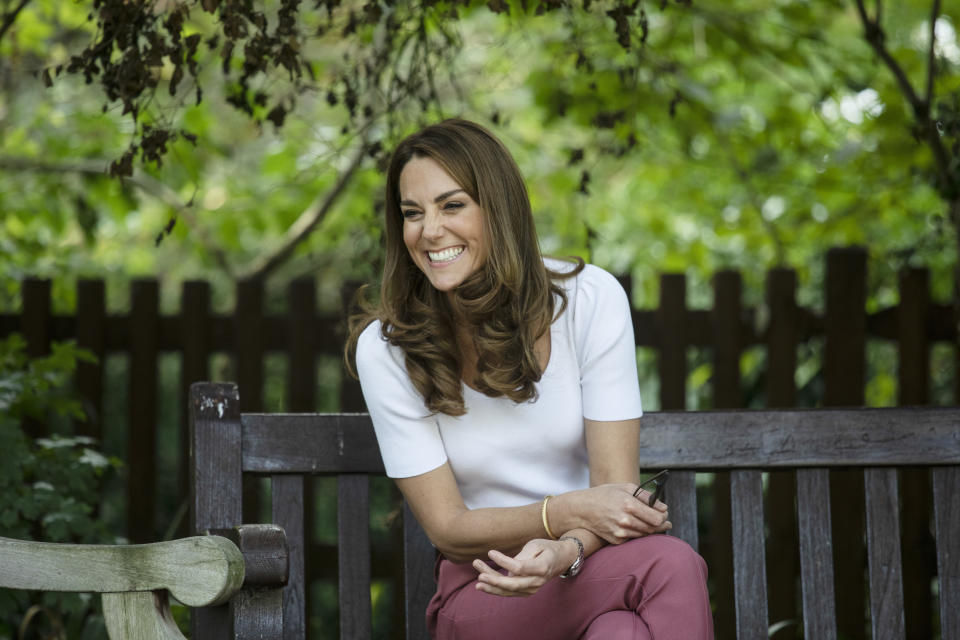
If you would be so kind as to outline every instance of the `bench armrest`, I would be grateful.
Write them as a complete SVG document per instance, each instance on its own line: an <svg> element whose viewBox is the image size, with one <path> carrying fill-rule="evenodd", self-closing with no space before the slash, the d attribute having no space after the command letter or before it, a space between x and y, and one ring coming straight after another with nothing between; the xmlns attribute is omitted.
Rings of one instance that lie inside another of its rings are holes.
<svg viewBox="0 0 960 640"><path fill-rule="evenodd" d="M30 590L106 593L166 591L183 604L194 607L209 606L225 602L240 589L244 578L244 559L236 545L221 536L199 536L164 542L139 545L93 545L57 544L0 538L0 587Z"/></svg>

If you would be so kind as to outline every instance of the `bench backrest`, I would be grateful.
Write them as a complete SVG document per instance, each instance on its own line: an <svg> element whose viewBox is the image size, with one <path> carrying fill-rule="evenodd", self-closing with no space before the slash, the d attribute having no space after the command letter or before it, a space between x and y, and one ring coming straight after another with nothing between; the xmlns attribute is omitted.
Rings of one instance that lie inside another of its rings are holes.
<svg viewBox="0 0 960 640"><path fill-rule="evenodd" d="M668 497L675 534L698 548L696 472L730 471L737 638L768 637L762 471L795 469L805 638L836 638L830 491L831 470L856 468L862 477L865 499L871 621L875 637L904 638L904 625L897 466L931 466L942 639L960 640L960 465L960 408L744 411L652 413L644 417L640 469L671 469ZM196 533L236 526L243 521L242 492L244 473L271 478L273 522L286 529L290 558L290 580L283 597L283 640L301 639L306 635L304 576L304 476L327 473L338 477L339 590L341 638L362 639L371 637L369 503L368 476L384 473L370 419L364 414L241 414L236 385L200 383L192 387L191 428L193 524ZM422 615L434 588L432 575L435 553L419 526L404 508L404 578L407 639L428 639ZM216 640L230 637L227 612L208 608L194 613L194 636Z"/></svg>

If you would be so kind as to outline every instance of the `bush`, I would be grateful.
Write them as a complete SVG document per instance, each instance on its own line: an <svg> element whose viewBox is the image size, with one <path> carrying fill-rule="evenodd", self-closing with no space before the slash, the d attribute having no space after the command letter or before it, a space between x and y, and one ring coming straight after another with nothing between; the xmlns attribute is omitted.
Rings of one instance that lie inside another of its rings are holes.
<svg viewBox="0 0 960 640"><path fill-rule="evenodd" d="M117 541L96 517L103 482L119 465L119 461L102 456L92 438L57 436L32 440L20 429L22 419L29 418L44 421L58 417L82 418L81 405L69 389L69 381L78 360L93 358L70 343L54 345L49 356L31 360L24 354L25 344L20 336L14 335L0 342L0 535L20 539L36 539L51 542L112 543ZM86 639L106 636L97 598L86 594L32 593L0 589L0 638Z"/></svg>

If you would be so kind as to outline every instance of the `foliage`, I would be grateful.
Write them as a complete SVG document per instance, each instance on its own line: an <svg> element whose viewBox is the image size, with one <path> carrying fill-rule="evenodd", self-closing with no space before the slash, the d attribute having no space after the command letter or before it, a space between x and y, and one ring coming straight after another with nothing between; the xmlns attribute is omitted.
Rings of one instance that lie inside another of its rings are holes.
<svg viewBox="0 0 960 640"><path fill-rule="evenodd" d="M91 438L57 436L31 441L20 428L20 419L45 419L52 415L83 417L79 402L66 390L77 361L91 356L69 344L54 345L51 355L31 360L24 353L25 343L17 333L0 342L0 535L20 539L38 539L51 542L115 542L96 514L102 484L120 463L102 455ZM94 610L98 604L85 594L44 594L40 596L18 591L0 591L0 637L13 637L24 620L32 630L44 619L71 638L90 638L103 636L103 622Z"/></svg>

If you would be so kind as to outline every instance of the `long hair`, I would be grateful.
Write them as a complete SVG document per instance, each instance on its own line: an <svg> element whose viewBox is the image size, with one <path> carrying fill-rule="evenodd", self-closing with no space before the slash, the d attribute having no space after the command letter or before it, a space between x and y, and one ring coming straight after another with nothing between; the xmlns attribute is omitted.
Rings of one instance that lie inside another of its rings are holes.
<svg viewBox="0 0 960 640"><path fill-rule="evenodd" d="M542 260L526 186L513 158L501 142L482 126L460 119L451 119L428 127L400 142L390 160L385 189L385 260L378 306L366 306L360 315L351 318L347 354L351 353L362 330L375 318L380 320L383 337L404 352L407 372L430 412L456 416L465 414L461 383L464 359L455 336L454 321L468 328L477 357L474 387L491 398L505 396L518 403L535 399L542 371L533 347L566 305L566 294L553 280L574 276L583 266L562 274L548 270ZM437 162L482 209L486 252L481 267L448 295L436 290L412 260L403 241L403 218L400 206L399 179L404 166L414 157L427 157ZM555 309L555 295L559 300L559 310Z"/></svg>

